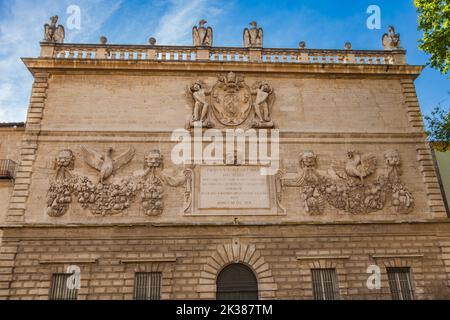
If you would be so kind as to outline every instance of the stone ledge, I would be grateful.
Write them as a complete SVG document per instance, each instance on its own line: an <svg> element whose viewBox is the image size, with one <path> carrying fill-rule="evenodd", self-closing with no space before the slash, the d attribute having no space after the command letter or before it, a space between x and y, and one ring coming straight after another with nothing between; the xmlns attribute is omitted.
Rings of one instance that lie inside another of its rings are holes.
<svg viewBox="0 0 450 320"><path fill-rule="evenodd" d="M386 259L403 258L423 258L424 256L424 254L394 254L390 255L386 254L387 255L371 255L369 256L373 259Z"/></svg>
<svg viewBox="0 0 450 320"><path fill-rule="evenodd" d="M124 264L143 263L158 263L156 262L162 263L166 262L168 263L172 263L177 262L177 258L175 257L171 258L138 258L132 259L118 258L120 259L120 263Z"/></svg>
<svg viewBox="0 0 450 320"><path fill-rule="evenodd" d="M297 256L296 259L299 260L323 260L321 259L330 260L345 260L350 259L350 256L344 255L346 256L342 256L324 255L318 255L314 256Z"/></svg>
<svg viewBox="0 0 450 320"><path fill-rule="evenodd" d="M23 58L22 60L29 70L33 73L34 70L45 70L53 73L64 72L68 70L72 70L76 72L84 72L87 70L99 71L100 70L111 70L111 72L134 72L138 70L159 71L169 72L172 71L209 71L213 72L228 71L238 72L242 71L251 72L279 72L321 74L328 76L333 73L342 74L350 76L354 74L380 75L384 76L393 75L410 76L412 81L420 74L424 67L423 66L403 65L382 65L348 64L310 63L306 64L298 63L294 64L282 63L267 63L225 62L175 61L166 61L162 63L158 61L146 60L122 60L96 59L91 60L81 59ZM41 82L48 81L44 77ZM34 72L36 78L37 73Z"/></svg>
<svg viewBox="0 0 450 320"><path fill-rule="evenodd" d="M77 264L75 263L84 264L90 264L97 263L98 259L97 258L87 259L79 259L74 258L70 259L64 259L44 260L39 260L39 264Z"/></svg>

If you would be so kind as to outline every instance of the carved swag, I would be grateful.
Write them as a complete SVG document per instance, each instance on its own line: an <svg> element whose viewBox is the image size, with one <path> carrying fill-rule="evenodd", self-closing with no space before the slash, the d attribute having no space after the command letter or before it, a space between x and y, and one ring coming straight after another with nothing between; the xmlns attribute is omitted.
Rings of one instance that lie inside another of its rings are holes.
<svg viewBox="0 0 450 320"><path fill-rule="evenodd" d="M112 158L113 148L108 149L106 154L102 155L95 151L82 146L81 148L85 162L98 171L98 179L94 182L87 177L73 172L75 158L71 150L61 150L55 161L55 177L51 180L47 198L47 214L52 217L61 217L66 213L73 198L85 209L89 209L94 215L100 215L104 216L118 214L129 208L135 198L139 198L142 211L145 215L154 216L162 214L164 207L164 184L175 187L183 185L185 181L185 174L174 174L169 170L161 171L163 160L159 150L152 150L145 155L144 162L144 169L136 172L122 179L107 182L112 174L130 161L134 157L135 151L131 148L114 159Z"/></svg>
<svg viewBox="0 0 450 320"><path fill-rule="evenodd" d="M414 199L412 195L400 180L400 158L397 150L388 150L384 155L387 168L385 173L377 177L374 182L367 183L364 178L373 174L376 168L376 157L372 155L362 155L354 151L348 151L348 160L344 163L334 163L325 176L317 171L317 156L311 151L307 151L300 155L300 171L297 179L293 181L288 179L282 179L284 186L299 187L305 211L311 215L323 215L326 203L335 208L353 214L365 214L382 210L389 201L394 213L405 214L410 213L414 206Z"/></svg>

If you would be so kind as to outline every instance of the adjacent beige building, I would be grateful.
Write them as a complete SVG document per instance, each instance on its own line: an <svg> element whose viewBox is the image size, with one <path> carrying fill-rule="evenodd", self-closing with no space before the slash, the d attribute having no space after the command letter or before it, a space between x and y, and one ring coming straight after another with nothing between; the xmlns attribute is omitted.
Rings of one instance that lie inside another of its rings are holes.
<svg viewBox="0 0 450 320"><path fill-rule="evenodd" d="M434 148L434 154L435 160L439 170L439 176L441 185L441 189L443 189L446 200L448 207L450 204L450 151L444 151L438 148Z"/></svg>
<svg viewBox="0 0 450 320"><path fill-rule="evenodd" d="M18 162L14 180L0 180L0 215L3 237L0 252L0 297L4 299L242 299L450 299L450 226L423 126L414 84L423 67L406 64L406 52L399 48L394 34L385 35L383 43L392 47L380 51L346 50L278 49L263 48L262 33L255 24L244 32L244 48L212 47L212 32L203 32L204 21L194 33L194 46L125 45L93 44L67 44L54 42L49 28L39 57L22 59L35 78L25 128L1 128L1 157ZM225 137L227 132L248 135L242 148L232 152L225 144L211 149L211 141ZM201 147L195 139L184 150L174 136L187 138L196 132L204 139ZM174 161L185 150L192 150L193 163ZM267 149L273 161L265 161L262 144L266 136L268 141ZM257 140L259 149L253 154L249 137Z"/></svg>

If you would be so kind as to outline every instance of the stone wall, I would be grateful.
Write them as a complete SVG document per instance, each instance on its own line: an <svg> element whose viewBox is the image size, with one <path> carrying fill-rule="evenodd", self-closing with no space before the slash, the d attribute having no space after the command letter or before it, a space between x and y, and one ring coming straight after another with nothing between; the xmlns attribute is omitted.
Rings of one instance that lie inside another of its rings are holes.
<svg viewBox="0 0 450 320"><path fill-rule="evenodd" d="M259 295L261 299L312 299L311 268L336 268L340 299L391 299L385 267L411 267L415 299L449 299L450 237L448 223L424 224L413 224L331 225L245 226L146 227L98 228L39 228L9 229L6 233L0 258L2 278L1 286L5 289L7 280L11 280L9 295L11 299L48 299L51 273L65 272L69 265L78 265L81 269L81 287L78 299L133 299L134 272L151 271L162 271L162 299L215 299L215 279L222 268L231 263L239 262L247 265L255 272L258 282ZM374 264L380 266L382 279L380 290L368 290L366 284L368 278L367 267ZM14 265L14 275L7 274Z"/></svg>
<svg viewBox="0 0 450 320"><path fill-rule="evenodd" d="M116 180L129 176L143 169L144 155L150 150L159 149L164 158L164 168L182 171L182 167L173 165L170 155L175 143L170 141L172 130L183 128L192 107L192 99L188 93L189 84L199 79L211 86L217 81L217 72L203 71L199 68L182 72L157 71L140 73L73 71L64 72L52 71L51 77L39 72L33 91L31 116L36 127L29 135L26 156L34 161L25 161L19 171L18 190L10 211L11 219L23 219L31 223L65 224L70 222L89 223L131 222L144 222L148 221L169 222L230 221L229 217L186 217L183 213L183 188L164 187L164 213L157 217L149 217L143 214L137 202L132 203L128 209L108 217L96 216L73 201L67 214L62 217L54 218L45 214L47 203L44 194L38 190L48 190L50 180L55 176L55 160L60 150L71 149L75 157L74 173L96 181L98 173L84 161L81 146L103 153L109 146L118 154L132 147L137 151L131 162L114 174ZM275 97L271 117L281 131L280 154L282 168L291 173L299 171L299 154L310 149L317 155L317 170L325 174L338 162L343 167L349 150L354 149L362 155L376 155L378 169L366 180L373 184L387 169L383 155L388 150L398 150L401 161L401 180L415 198L414 210L408 215L394 213L387 207L365 216L343 214L328 206L322 215L312 216L303 209L298 188L284 188L282 198L287 215L263 218L268 222L297 221L410 220L445 217L445 211L435 175L428 147L424 144L423 129L417 122L416 100L414 86L410 77L402 76L313 74L290 74L285 71L277 73L251 72L237 72L250 85L258 80L267 81L273 88ZM261 218L241 217L243 221L259 221ZM42 119L33 115L38 106ZM29 170L33 170L33 179L29 179ZM22 217L24 208L32 208ZM221 71L225 76L231 68Z"/></svg>
<svg viewBox="0 0 450 320"><path fill-rule="evenodd" d="M202 80L211 87L217 82L217 74L227 75L227 71L201 72L153 72L149 74L78 74L74 73L54 74L49 82L45 112L42 122L42 130L70 132L121 132L171 132L175 129L184 127L186 115L190 113L191 103L186 90L195 80ZM402 88L400 79L373 77L336 77L329 75L294 75L270 74L262 72L245 72L235 72L245 77L245 82L250 85L259 80L267 81L273 87L276 98L272 113L272 118L283 132L358 133L393 133L418 132L409 125L402 94Z"/></svg>
<svg viewBox="0 0 450 320"><path fill-rule="evenodd" d="M19 158L20 147L21 145L24 129L23 127L0 127L0 159L9 159L18 162Z"/></svg>

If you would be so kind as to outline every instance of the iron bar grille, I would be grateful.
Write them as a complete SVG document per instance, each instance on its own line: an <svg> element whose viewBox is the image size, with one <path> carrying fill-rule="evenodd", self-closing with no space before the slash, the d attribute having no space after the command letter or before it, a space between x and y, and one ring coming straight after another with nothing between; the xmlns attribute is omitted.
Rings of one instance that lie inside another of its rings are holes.
<svg viewBox="0 0 450 320"><path fill-rule="evenodd" d="M67 285L67 281L72 274L68 273L59 273L57 274L53 274L52 277L49 298L51 300L77 300L78 293L78 289L70 289Z"/></svg>
<svg viewBox="0 0 450 320"><path fill-rule="evenodd" d="M313 295L315 300L337 300L339 295L338 294L338 289L335 269L311 269L313 286Z"/></svg>
<svg viewBox="0 0 450 320"><path fill-rule="evenodd" d="M161 272L139 272L135 274L134 299L137 300L161 300Z"/></svg>
<svg viewBox="0 0 450 320"><path fill-rule="evenodd" d="M7 159L0 159L0 178L14 179L15 178L16 166L17 165L14 161Z"/></svg>
<svg viewBox="0 0 450 320"><path fill-rule="evenodd" d="M401 268L397 267L395 268L387 268L387 272L388 276L389 284L393 300L414 300L414 292L411 279L411 275L410 268L406 267Z"/></svg>

